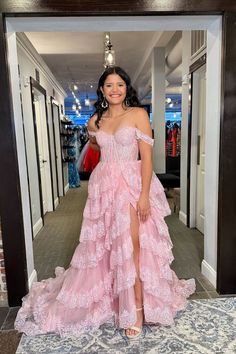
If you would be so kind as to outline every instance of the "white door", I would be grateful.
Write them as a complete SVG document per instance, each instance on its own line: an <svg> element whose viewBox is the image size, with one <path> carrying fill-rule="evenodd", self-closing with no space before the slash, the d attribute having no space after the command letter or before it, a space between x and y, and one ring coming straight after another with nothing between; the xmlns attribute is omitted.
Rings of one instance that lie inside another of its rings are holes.
<svg viewBox="0 0 236 354"><path fill-rule="evenodd" d="M37 132L38 152L39 163L40 167L41 187L42 194L43 210L44 215L48 210L48 202L49 192L47 186L47 171L49 168L49 163L47 143L47 133L46 120L44 115L44 111L42 106L44 103L44 99L43 95L41 96L35 96L34 103L36 119Z"/></svg>
<svg viewBox="0 0 236 354"><path fill-rule="evenodd" d="M198 123L197 156L197 180L196 189L197 187L196 196L196 228L204 234L204 221L205 217L204 208L204 190L205 168L205 132L206 110L206 76L205 67L198 72L199 78L199 108Z"/></svg>

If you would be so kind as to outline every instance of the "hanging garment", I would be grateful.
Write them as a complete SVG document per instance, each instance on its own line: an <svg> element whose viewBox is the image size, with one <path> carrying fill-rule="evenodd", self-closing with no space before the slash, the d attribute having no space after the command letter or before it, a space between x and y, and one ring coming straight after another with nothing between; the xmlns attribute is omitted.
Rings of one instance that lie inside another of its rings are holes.
<svg viewBox="0 0 236 354"><path fill-rule="evenodd" d="M114 135L99 130L93 134L101 148L101 160L91 174L88 187L88 197L83 214L83 219L80 237L80 242L75 251L69 268L65 271L61 268L56 268L56 278L34 283L29 293L23 300L23 304L18 313L15 323L15 328L29 335L51 332L56 332L63 336L67 334L78 335L83 332L98 328L102 323L114 319L117 327L128 328L136 323L136 309L134 287L136 275L136 271L133 259L133 247L130 230L130 204L136 209L141 190L141 161L137 161L138 153L138 140L141 139L152 146L153 140L138 129L133 127L122 127ZM146 222L140 222L139 229L140 251L140 276L143 286L144 318L146 322L167 325L171 325L176 312L185 308L186 304L186 299L195 289L195 283L193 279L187 280L179 280L174 272L170 268L170 264L174 259L171 251L172 245L164 218L171 213L162 186L153 172L150 188L150 198L151 214Z"/></svg>
<svg viewBox="0 0 236 354"><path fill-rule="evenodd" d="M84 157L83 164L83 171L88 172L92 172L98 163L100 158L100 151L96 150L94 150L89 144L89 146Z"/></svg>
<svg viewBox="0 0 236 354"><path fill-rule="evenodd" d="M90 142L88 140L87 142L82 149L79 155L77 166L77 168L79 172L82 171L83 171L83 163L84 157L89 146Z"/></svg>
<svg viewBox="0 0 236 354"><path fill-rule="evenodd" d="M172 154L171 156L175 157L177 154L177 139L178 129L177 127L173 127L172 130Z"/></svg>
<svg viewBox="0 0 236 354"><path fill-rule="evenodd" d="M74 135L69 138L68 141L69 144L74 145L74 148L71 148L67 150L68 159L69 158L71 158L71 161L68 162L69 187L72 188L76 188L80 186L80 178L79 173L77 167L77 160L78 156L77 147L77 132L74 132Z"/></svg>

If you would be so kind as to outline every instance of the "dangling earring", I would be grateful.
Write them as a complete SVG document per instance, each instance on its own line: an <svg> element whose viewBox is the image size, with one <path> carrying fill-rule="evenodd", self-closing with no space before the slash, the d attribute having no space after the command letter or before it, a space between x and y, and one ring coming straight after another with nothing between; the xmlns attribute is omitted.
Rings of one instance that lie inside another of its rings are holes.
<svg viewBox="0 0 236 354"><path fill-rule="evenodd" d="M108 103L105 97L106 96L103 96L103 100L101 104L102 108L104 109L108 107Z"/></svg>
<svg viewBox="0 0 236 354"><path fill-rule="evenodd" d="M125 103L126 106L130 106L130 103L127 97L126 96Z"/></svg>

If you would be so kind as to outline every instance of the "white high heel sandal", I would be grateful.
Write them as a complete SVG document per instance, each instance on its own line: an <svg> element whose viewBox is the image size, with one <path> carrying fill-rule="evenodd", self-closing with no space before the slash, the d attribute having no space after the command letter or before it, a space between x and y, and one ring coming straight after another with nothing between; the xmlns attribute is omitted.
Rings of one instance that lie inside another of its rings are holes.
<svg viewBox="0 0 236 354"><path fill-rule="evenodd" d="M142 326L141 328L136 326L132 326L128 328L127 327L126 331L129 329L136 331L137 333L133 335L130 335L126 333L126 336L130 339L134 339L138 337L139 337L142 332ZM143 309L143 307L139 308L137 308L136 311L142 311Z"/></svg>

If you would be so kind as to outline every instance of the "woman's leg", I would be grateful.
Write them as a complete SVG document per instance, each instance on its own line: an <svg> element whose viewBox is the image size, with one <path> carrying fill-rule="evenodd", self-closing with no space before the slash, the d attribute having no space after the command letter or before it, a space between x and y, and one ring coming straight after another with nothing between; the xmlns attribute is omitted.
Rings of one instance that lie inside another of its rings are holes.
<svg viewBox="0 0 236 354"><path fill-rule="evenodd" d="M137 274L137 275L134 287L135 295L136 307L137 309L142 307L143 306L143 302L142 285L140 278L139 259L140 252L139 235L139 222L136 210L135 209L131 204L130 206L130 210L131 230L131 235L133 244L134 252L133 254L135 266ZM143 311L137 311L137 320L135 324L135 326L140 327L142 327L143 319ZM127 329L126 332L129 335L134 335L137 333L136 331L131 329Z"/></svg>

